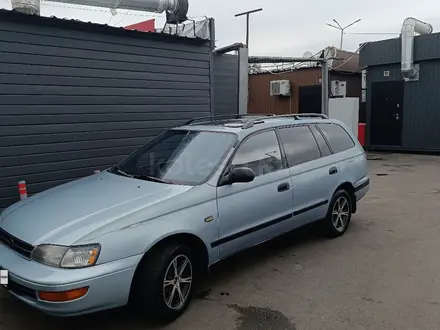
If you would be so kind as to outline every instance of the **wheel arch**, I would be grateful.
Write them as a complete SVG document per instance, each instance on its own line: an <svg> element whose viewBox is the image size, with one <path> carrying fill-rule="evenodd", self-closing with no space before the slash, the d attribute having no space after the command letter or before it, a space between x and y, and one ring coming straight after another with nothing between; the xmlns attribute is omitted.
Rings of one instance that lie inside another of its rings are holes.
<svg viewBox="0 0 440 330"><path fill-rule="evenodd" d="M197 263L201 270L207 270L209 263L209 254L208 249L206 245L201 238L194 234L188 233L175 233L161 239L155 243L146 251L139 264L143 262L150 254L166 245L175 243L179 243L186 246L190 248L193 253L196 259Z"/></svg>
<svg viewBox="0 0 440 330"><path fill-rule="evenodd" d="M190 249L192 253L194 263L193 264L193 270L202 271L208 264L208 251L206 245L198 236L188 233L174 233L157 241L146 251L137 265L132 278L130 288L128 299L128 304L136 308L142 307L141 311L144 312L144 307L147 306L149 312L154 311L158 312L152 317L157 317L160 321L167 320L173 320L185 310L188 302L184 306L180 313L169 314L164 314L160 306L156 305L157 299L160 289L157 289L157 280L160 273L163 268L164 256L176 246L184 246ZM150 286L138 285L145 282L145 278L150 280ZM201 274L197 272L197 276ZM141 299L140 297L147 297Z"/></svg>

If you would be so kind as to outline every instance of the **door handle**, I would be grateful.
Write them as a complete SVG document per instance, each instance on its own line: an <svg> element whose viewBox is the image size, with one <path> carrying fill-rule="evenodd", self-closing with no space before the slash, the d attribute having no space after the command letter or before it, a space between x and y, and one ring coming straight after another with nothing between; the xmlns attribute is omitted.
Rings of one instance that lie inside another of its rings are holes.
<svg viewBox="0 0 440 330"><path fill-rule="evenodd" d="M288 182L285 182L278 185L278 192L282 192L286 191L290 189L290 186Z"/></svg>
<svg viewBox="0 0 440 330"><path fill-rule="evenodd" d="M329 174L332 175L336 174L338 171L337 167L331 167L329 170Z"/></svg>

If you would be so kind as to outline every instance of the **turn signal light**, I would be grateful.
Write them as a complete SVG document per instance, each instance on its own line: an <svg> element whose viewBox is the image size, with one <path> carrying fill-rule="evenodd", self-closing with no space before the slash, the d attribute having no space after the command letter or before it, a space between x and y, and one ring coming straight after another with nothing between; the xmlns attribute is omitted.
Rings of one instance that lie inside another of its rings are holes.
<svg viewBox="0 0 440 330"><path fill-rule="evenodd" d="M85 296L88 291L89 287L85 287L77 289L61 292L38 292L38 296L40 300L44 301L53 302L66 302L78 299L84 296Z"/></svg>

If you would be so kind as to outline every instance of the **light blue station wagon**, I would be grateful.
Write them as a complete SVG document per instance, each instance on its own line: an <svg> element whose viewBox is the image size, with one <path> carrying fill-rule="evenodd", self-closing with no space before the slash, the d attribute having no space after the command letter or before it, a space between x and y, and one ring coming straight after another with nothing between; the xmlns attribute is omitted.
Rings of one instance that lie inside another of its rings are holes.
<svg viewBox="0 0 440 330"><path fill-rule="evenodd" d="M199 276L212 265L229 256L302 226L315 222L331 237L342 236L347 229L358 202L369 190L366 154L354 135L340 122L318 114L277 116L221 116L195 119L163 133L108 170L51 189L19 202L4 210L0 219L0 269L8 270L8 284L3 286L13 295L24 302L50 314L61 316L72 316L125 305L129 303L163 321L170 321L178 317L189 303Z"/></svg>

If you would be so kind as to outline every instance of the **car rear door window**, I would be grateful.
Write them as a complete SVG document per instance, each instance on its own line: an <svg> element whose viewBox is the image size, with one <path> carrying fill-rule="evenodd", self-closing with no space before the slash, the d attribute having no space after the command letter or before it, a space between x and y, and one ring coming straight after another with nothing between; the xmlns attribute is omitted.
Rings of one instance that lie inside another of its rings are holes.
<svg viewBox="0 0 440 330"><path fill-rule="evenodd" d="M308 162L317 159L321 157L321 154L315 139L311 131L308 126L297 126L284 128L279 129L279 135L284 148L289 166L293 166Z"/></svg>
<svg viewBox="0 0 440 330"><path fill-rule="evenodd" d="M328 156L332 154L327 143L319 130L313 125L311 125L310 128L315 138L321 152L321 155L324 157Z"/></svg>
<svg viewBox="0 0 440 330"><path fill-rule="evenodd" d="M239 167L249 167L255 172L256 176L267 174L282 169L282 158L278 140L274 131L266 131L252 136L241 144L238 149L231 164L231 169Z"/></svg>
<svg viewBox="0 0 440 330"><path fill-rule="evenodd" d="M354 147L355 145L352 139L348 133L340 125L336 124L320 124L317 125L322 132L329 143L333 153L339 153Z"/></svg>

